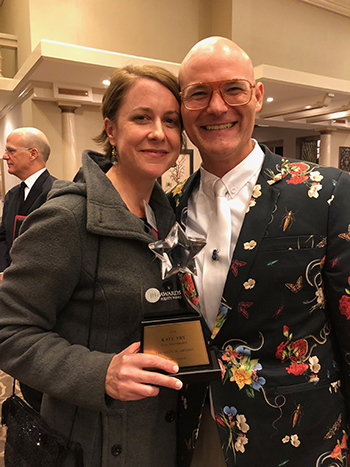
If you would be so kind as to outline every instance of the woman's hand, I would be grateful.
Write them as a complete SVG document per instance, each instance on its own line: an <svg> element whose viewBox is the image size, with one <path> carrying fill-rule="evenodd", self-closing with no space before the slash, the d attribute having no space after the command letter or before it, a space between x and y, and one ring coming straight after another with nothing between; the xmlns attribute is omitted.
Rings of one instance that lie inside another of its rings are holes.
<svg viewBox="0 0 350 467"><path fill-rule="evenodd" d="M158 386L163 386L169 388L178 390L182 388L182 383L179 379L153 371L146 370L145 368L149 368L163 370L169 373L176 373L179 369L176 363L162 357L155 355L140 353L140 343L137 342L132 344L123 351L113 357L107 371L105 386L106 394L113 398L124 401L135 400L139 400L144 398L157 396L159 392Z"/></svg>

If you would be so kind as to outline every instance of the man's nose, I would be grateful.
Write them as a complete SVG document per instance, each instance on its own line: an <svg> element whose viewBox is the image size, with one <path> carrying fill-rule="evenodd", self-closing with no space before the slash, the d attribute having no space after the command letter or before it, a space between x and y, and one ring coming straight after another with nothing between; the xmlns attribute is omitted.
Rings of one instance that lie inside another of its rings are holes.
<svg viewBox="0 0 350 467"><path fill-rule="evenodd" d="M208 106L207 108L207 112L209 113L221 115L220 114L227 111L229 106L226 103L223 99L219 89L214 89Z"/></svg>

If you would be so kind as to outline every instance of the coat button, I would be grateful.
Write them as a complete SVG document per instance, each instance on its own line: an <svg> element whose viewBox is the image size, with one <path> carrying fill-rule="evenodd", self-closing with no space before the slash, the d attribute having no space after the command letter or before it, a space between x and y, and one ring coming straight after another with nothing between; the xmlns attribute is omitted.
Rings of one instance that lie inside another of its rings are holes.
<svg viewBox="0 0 350 467"><path fill-rule="evenodd" d="M166 422L173 422L175 419L175 413L174 411L170 411L166 413L165 418Z"/></svg>
<svg viewBox="0 0 350 467"><path fill-rule="evenodd" d="M111 451L112 455L116 457L120 455L122 452L122 446L120 444L116 444L112 446Z"/></svg>

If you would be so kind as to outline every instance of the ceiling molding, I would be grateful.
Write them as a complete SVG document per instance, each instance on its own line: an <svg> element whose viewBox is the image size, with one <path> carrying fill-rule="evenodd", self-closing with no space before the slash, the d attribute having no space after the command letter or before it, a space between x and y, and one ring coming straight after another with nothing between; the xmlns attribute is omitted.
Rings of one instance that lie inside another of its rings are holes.
<svg viewBox="0 0 350 467"><path fill-rule="evenodd" d="M298 0L327 10L341 15L344 16L350 17L350 0L340 0L336 1L332 0Z"/></svg>
<svg viewBox="0 0 350 467"><path fill-rule="evenodd" d="M286 109L274 112L264 114L263 112L260 116L262 118L273 118L286 115L290 115L290 117L284 119L287 120L292 120L300 118L304 118L305 112L309 112L312 110L321 109L325 107L328 107L332 100L336 95L332 93L325 93L324 97L323 97L322 101L317 101L313 104L306 106L296 108L292 109ZM292 114L296 114L293 117Z"/></svg>

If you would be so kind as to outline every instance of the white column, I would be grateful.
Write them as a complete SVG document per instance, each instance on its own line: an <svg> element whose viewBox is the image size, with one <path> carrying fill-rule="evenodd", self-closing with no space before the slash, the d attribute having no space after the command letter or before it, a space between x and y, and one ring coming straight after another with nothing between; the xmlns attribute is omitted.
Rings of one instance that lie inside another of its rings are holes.
<svg viewBox="0 0 350 467"><path fill-rule="evenodd" d="M330 130L323 130L321 131L320 132L321 139L320 146L320 155L319 162L321 165L328 166L332 166L331 159L331 139L332 131Z"/></svg>
<svg viewBox="0 0 350 467"><path fill-rule="evenodd" d="M2 49L0 45L0 77L3 77L2 70L2 63L3 59L1 49Z"/></svg>
<svg viewBox="0 0 350 467"><path fill-rule="evenodd" d="M61 110L62 133L63 149L63 178L67 180L72 180L77 172L81 165L81 155L77 154L76 141L75 111L75 110L81 106L77 104L59 103L57 104Z"/></svg>

